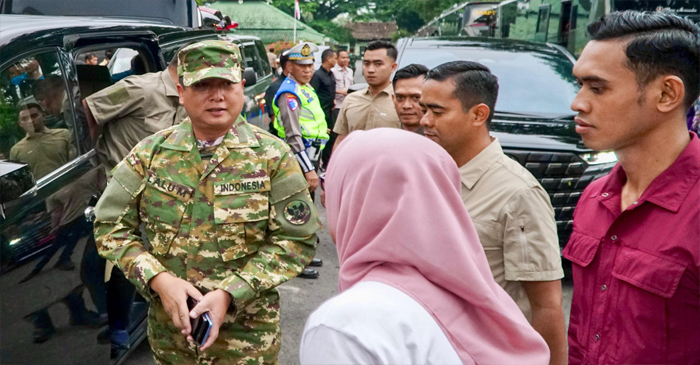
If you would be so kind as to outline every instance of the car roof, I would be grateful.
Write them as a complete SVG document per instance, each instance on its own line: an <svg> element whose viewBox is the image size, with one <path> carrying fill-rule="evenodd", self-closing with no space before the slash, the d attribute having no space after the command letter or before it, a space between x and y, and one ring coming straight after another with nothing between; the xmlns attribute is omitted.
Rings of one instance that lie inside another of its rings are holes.
<svg viewBox="0 0 700 365"><path fill-rule="evenodd" d="M483 48L497 50L548 53L556 53L560 54L561 50L549 44L510 39L458 36L450 37L426 37L404 38L399 41L400 47L411 48L458 47L464 47Z"/></svg>
<svg viewBox="0 0 700 365"><path fill-rule="evenodd" d="M167 25L160 23L151 23L141 20L131 19L91 17L79 17L16 15L6 15L0 15L0 46L7 44L14 39L33 33L33 38L37 38L41 36L48 37L57 37L57 41L61 44L63 35L97 31L110 28L120 28L125 30L139 28L147 28L157 33L188 29L182 27ZM56 30L62 30L57 33Z"/></svg>

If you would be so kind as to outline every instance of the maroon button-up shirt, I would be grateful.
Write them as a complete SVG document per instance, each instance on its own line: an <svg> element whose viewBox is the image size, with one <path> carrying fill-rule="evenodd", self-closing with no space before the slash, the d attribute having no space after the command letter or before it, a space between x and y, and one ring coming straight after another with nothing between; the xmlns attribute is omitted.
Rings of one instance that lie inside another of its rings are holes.
<svg viewBox="0 0 700 365"><path fill-rule="evenodd" d="M673 164L653 181L640 198L625 210L621 212L621 192L627 176L619 164L607 176L592 183L583 193L574 214L574 231L562 255L573 262L574 289L569 330L569 363L575 364L700 364L700 141L694 133L691 142Z"/></svg>

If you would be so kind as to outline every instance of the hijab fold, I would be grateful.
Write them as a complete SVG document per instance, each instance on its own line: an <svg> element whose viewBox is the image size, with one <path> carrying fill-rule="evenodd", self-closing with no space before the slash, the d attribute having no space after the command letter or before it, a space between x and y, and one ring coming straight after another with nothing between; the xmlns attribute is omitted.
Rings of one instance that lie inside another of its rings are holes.
<svg viewBox="0 0 700 365"><path fill-rule="evenodd" d="M361 281L378 281L399 289L420 303L440 325L464 364L549 364L549 350L544 340L531 326L513 301L502 288L495 283L473 224L462 202L460 194L461 185L459 171L453 159L437 144L416 134L401 130L380 128L369 131L353 132L338 148L329 167L326 180L326 205L330 229L334 233L340 261L339 288L341 293Z"/></svg>

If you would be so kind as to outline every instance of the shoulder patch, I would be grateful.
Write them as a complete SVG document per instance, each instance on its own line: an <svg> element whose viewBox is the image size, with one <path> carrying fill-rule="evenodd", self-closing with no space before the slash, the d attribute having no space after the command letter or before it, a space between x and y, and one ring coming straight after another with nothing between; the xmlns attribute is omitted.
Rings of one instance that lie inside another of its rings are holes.
<svg viewBox="0 0 700 365"><path fill-rule="evenodd" d="M292 95L288 94L286 96L287 100L287 104L290 110L292 111L296 110L299 106L299 103L296 97Z"/></svg>
<svg viewBox="0 0 700 365"><path fill-rule="evenodd" d="M128 90L122 82L119 82L110 88L107 93L108 98L113 105L117 105L122 103L129 99L130 95Z"/></svg>
<svg viewBox="0 0 700 365"><path fill-rule="evenodd" d="M307 203L303 201L299 200L293 200L288 203L285 207L283 213L285 220L294 225L304 225L311 219L312 213L311 209Z"/></svg>

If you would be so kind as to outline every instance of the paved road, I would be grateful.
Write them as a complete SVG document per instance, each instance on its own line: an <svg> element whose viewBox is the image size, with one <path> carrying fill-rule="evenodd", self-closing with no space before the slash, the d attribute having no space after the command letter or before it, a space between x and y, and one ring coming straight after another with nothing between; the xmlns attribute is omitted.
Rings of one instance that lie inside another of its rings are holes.
<svg viewBox="0 0 700 365"><path fill-rule="evenodd" d="M282 315L281 319L282 337L282 347L279 358L280 365L298 364L298 350L302 332L306 320L310 313L324 301L337 293L338 261L336 250L328 232L325 209L317 201L316 205L324 227L319 234L321 242L318 248L316 257L324 260L324 266L319 269L321 276L315 280L295 278L279 287L282 301ZM154 363L148 343L144 341L130 356L124 365L153 365ZM564 304L567 326L571 300L572 288L570 283L564 283Z"/></svg>

